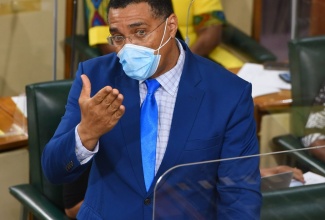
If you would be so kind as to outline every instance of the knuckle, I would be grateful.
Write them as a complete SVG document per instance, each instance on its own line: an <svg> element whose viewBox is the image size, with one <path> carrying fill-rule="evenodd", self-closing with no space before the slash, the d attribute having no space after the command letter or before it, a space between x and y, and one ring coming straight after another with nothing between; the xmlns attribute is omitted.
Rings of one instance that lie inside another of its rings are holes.
<svg viewBox="0 0 325 220"><path fill-rule="evenodd" d="M113 111L116 111L117 109L117 105L115 104L111 104L110 107Z"/></svg>

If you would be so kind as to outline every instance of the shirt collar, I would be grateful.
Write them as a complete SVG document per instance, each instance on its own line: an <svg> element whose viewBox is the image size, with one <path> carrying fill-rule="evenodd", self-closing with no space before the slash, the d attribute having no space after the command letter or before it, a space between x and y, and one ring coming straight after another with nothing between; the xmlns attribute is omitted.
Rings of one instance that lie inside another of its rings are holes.
<svg viewBox="0 0 325 220"><path fill-rule="evenodd" d="M185 52L181 44L177 38L177 43L180 53L180 55L176 64L174 67L165 73L156 78L159 83L161 84L162 88L170 94L170 95L175 96L177 92L180 79L181 75L182 74L185 60Z"/></svg>

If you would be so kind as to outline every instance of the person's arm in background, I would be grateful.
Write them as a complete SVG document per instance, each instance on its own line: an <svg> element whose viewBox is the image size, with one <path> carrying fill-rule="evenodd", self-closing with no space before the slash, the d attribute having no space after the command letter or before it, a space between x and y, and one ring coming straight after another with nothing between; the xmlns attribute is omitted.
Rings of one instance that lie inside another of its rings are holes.
<svg viewBox="0 0 325 220"><path fill-rule="evenodd" d="M312 147L320 147L318 148L312 148L308 150L312 156L316 158L321 161L325 162L325 135L324 131L325 125L325 107L324 109L325 101L325 81L320 88L317 95L315 97L305 127L304 135L301 139L302 144L307 148Z"/></svg>
<svg viewBox="0 0 325 220"><path fill-rule="evenodd" d="M260 170L262 178L263 177L277 174L292 171L293 173L293 178L303 183L305 182L302 171L300 169L291 167L284 165L280 165L282 166L278 166L267 168L261 168Z"/></svg>
<svg viewBox="0 0 325 220"><path fill-rule="evenodd" d="M316 140L309 145L309 147L321 147L319 148L315 148L309 149L309 151L311 154L311 155L320 160L324 162L325 164L325 139L318 139Z"/></svg>
<svg viewBox="0 0 325 220"><path fill-rule="evenodd" d="M200 11L199 14L193 14L193 23L194 29L197 35L197 39L190 47L193 52L199 55L203 56L207 56L221 43L222 33L222 26L226 21L224 13L222 7L220 0L211 0L211 2L204 7L212 6L214 8L210 8L203 9L202 7L203 5L194 4L193 7L200 7L200 9L194 8L194 11Z"/></svg>
<svg viewBox="0 0 325 220"><path fill-rule="evenodd" d="M208 56L209 53L216 47L221 43L222 25L218 24L220 25L213 25L206 27L196 28L197 35L198 35L197 39L190 48L193 53L203 56Z"/></svg>

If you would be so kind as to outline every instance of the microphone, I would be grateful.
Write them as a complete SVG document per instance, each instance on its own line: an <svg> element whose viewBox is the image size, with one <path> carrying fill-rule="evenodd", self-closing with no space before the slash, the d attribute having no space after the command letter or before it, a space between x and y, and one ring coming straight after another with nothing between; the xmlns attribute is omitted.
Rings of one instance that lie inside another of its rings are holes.
<svg viewBox="0 0 325 220"><path fill-rule="evenodd" d="M185 42L188 46L190 41L190 40L188 36L188 32L189 20L190 9L192 5L195 0L190 0L190 3L188 9L187 15L186 28L186 33Z"/></svg>

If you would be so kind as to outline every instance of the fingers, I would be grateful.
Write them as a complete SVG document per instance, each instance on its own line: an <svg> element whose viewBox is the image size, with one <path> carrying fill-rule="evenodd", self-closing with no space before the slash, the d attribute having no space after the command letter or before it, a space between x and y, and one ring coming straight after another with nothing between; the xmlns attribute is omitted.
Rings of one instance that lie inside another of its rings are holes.
<svg viewBox="0 0 325 220"><path fill-rule="evenodd" d="M303 175L303 174L302 170L301 170L297 168L284 165L280 166L278 166L277 169L277 173L279 173L291 171L293 172L293 178L303 183L305 182Z"/></svg>
<svg viewBox="0 0 325 220"><path fill-rule="evenodd" d="M118 121L123 115L125 111L125 108L122 104L124 98L122 94L117 89L113 89L111 86L107 86L98 91L95 95L91 97L91 84L89 78L83 74L81 78L83 84L79 99L79 103L81 111L82 117L82 125L92 126L97 128L97 133L100 134L104 133L108 131L115 126Z"/></svg>
<svg viewBox="0 0 325 220"><path fill-rule="evenodd" d="M116 98L119 93L118 90L114 89L113 90L112 87L108 86L107 86L102 89L93 97L94 103L96 105L103 104L107 106L111 104L110 100L114 99L114 97ZM111 94L113 92L114 94L111 95L111 99L110 97L107 101L107 96ZM114 92L112 91L114 90Z"/></svg>
<svg viewBox="0 0 325 220"><path fill-rule="evenodd" d="M82 88L79 98L79 102L82 103L87 100L90 99L91 91L91 84L89 79L86 74L82 74L81 77L83 85ZM100 90L95 96L91 98L91 102L92 102L94 106L100 104L107 96L108 95L111 93L112 89L110 86L107 86ZM118 94L118 92L117 92L115 96L119 95Z"/></svg>
<svg viewBox="0 0 325 220"><path fill-rule="evenodd" d="M89 99L90 97L91 88L91 84L88 77L84 74L82 74L81 77L83 85L82 88L80 95L80 99L84 100L85 99Z"/></svg>
<svg viewBox="0 0 325 220"><path fill-rule="evenodd" d="M122 103L123 99L124 98L122 94L121 95L117 89L113 89L111 93L104 99L102 103L104 104L107 109L108 112L113 112L117 111L119 107Z"/></svg>
<svg viewBox="0 0 325 220"><path fill-rule="evenodd" d="M305 182L303 175L303 173L300 169L294 168L293 169L294 179L295 179L303 183Z"/></svg>
<svg viewBox="0 0 325 220"><path fill-rule="evenodd" d="M118 121L123 115L125 111L125 107L122 104L124 98L122 94L118 94L116 98L112 101L110 105L108 105L106 109L107 115L111 115L110 123L111 125L115 125ZM103 103L105 102L104 100ZM106 101L109 102L111 101Z"/></svg>
<svg viewBox="0 0 325 220"><path fill-rule="evenodd" d="M102 103L107 107L115 100L119 93L120 92L116 89L112 89L112 87L108 86L107 86L103 88L92 97L92 101L94 105L98 105ZM88 75L82 74L81 77L83 84L83 86L80 95L80 99L83 100L88 99L90 98L91 90L91 84L89 78L86 76Z"/></svg>
<svg viewBox="0 0 325 220"><path fill-rule="evenodd" d="M111 123L115 125L122 116L124 115L125 111L125 107L122 105L120 105L118 109L114 112Z"/></svg>
<svg viewBox="0 0 325 220"><path fill-rule="evenodd" d="M119 92L117 89L110 89L109 87L105 90L108 92L104 98L104 94L105 96L104 92L101 94L98 95L101 95L103 99L102 98L101 104L102 104L104 108L109 108L114 107L114 111L116 111L119 105L121 105L123 99L123 97ZM122 98L118 98L120 95ZM102 91L98 92L100 93ZM98 100L99 102L99 99Z"/></svg>

